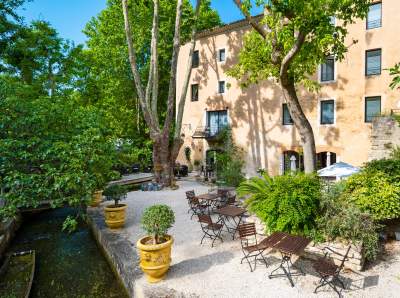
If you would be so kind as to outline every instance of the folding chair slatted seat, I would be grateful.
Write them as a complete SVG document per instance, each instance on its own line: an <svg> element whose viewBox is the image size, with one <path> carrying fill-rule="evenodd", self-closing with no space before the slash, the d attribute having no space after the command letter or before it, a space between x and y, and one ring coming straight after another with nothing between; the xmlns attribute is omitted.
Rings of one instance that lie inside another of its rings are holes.
<svg viewBox="0 0 400 298"><path fill-rule="evenodd" d="M205 214L209 212L209 205L200 203L199 199L196 197L191 197L193 198L189 198L189 203L192 213L191 220L195 214L196 215Z"/></svg>
<svg viewBox="0 0 400 298"><path fill-rule="evenodd" d="M201 240L201 241L200 245L206 237L212 240L212 244L211 246L213 247L215 240L219 239L222 243L224 241L223 240L221 236L223 225L222 219L217 222L213 222L211 217L212 216L203 214L199 214L198 217L201 227L202 230L204 234Z"/></svg>
<svg viewBox="0 0 400 298"><path fill-rule="evenodd" d="M346 251L345 255L339 253L327 247L325 249L326 251L324 257L319 259L314 262L313 266L316 271L320 276L321 278L319 282L319 285L315 288L314 293L317 293L318 289L328 284L341 298L343 296L336 286L335 281L339 283L344 290L345 286L343 282L339 277L341 272L344 267L345 260L348 260L348 256L351 246L351 244ZM339 266L334 263L328 259L328 254L333 254L344 257L343 258Z"/></svg>
<svg viewBox="0 0 400 298"><path fill-rule="evenodd" d="M251 272L255 270L258 258L261 256L262 261L268 266L267 262L263 255L263 253L267 246L258 242L257 237L256 229L254 223L246 223L238 225L238 229L239 235L244 256L241 260L241 265L245 259L248 262ZM250 260L254 258L254 270Z"/></svg>

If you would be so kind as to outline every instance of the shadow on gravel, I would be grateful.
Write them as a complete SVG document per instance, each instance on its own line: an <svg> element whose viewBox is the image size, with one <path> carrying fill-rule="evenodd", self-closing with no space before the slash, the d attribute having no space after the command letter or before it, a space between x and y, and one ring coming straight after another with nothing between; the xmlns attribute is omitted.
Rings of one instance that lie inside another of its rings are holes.
<svg viewBox="0 0 400 298"><path fill-rule="evenodd" d="M182 261L172 266L169 271L167 278L170 279L178 278L184 276L198 273L206 271L212 267L221 264L229 262L234 256L234 254L230 252L218 252L207 255Z"/></svg>

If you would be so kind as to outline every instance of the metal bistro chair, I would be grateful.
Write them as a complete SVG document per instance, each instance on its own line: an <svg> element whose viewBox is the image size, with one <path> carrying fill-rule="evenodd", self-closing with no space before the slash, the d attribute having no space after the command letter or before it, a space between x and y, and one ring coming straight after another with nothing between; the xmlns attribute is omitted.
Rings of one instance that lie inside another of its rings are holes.
<svg viewBox="0 0 400 298"><path fill-rule="evenodd" d="M317 293L318 289L328 284L340 297L342 297L341 293L336 286L335 282L339 282L343 289L345 289L345 286L343 282L339 277L342 270L344 266L345 261L348 260L348 256L351 246L351 244L346 251L345 255L339 253L327 247L323 248L326 250L324 257L319 259L314 262L313 266L316 271L321 277L320 282L319 280L319 285L315 288L314 293ZM339 266L330 261L328 257L330 253L343 257L343 258Z"/></svg>
<svg viewBox="0 0 400 298"><path fill-rule="evenodd" d="M201 203L197 197L193 197L188 199L189 201L190 210L192 211L191 219L192 219L194 215L208 214L209 212L209 205Z"/></svg>
<svg viewBox="0 0 400 298"><path fill-rule="evenodd" d="M260 255L265 264L267 268L268 266L267 262L263 255L263 253L267 246L262 244L258 243L257 239L257 235L255 225L255 223L246 223L238 225L238 230L242 249L244 256L241 260L241 265L246 258L247 263L248 262L251 272L255 270L258 258ZM254 257L254 270L250 261Z"/></svg>
<svg viewBox="0 0 400 298"><path fill-rule="evenodd" d="M186 193L186 200L187 198L189 208L187 213L190 213L192 210L190 202L190 198L191 198L195 197L195 193L194 190L192 190L184 192Z"/></svg>
<svg viewBox="0 0 400 298"><path fill-rule="evenodd" d="M201 227L202 230L204 234L201 240L200 244L202 244L203 240L206 238L212 239L212 243L211 247L213 247L215 240L220 239L222 243L223 241L221 234L223 226L223 220L221 219L214 223L210 215L200 214L199 213L198 217Z"/></svg>

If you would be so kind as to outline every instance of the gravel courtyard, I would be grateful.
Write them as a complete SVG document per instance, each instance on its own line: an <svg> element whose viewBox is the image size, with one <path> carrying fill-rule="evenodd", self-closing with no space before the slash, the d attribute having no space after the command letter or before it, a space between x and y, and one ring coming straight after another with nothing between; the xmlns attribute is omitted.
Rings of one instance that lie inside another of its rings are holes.
<svg viewBox="0 0 400 298"><path fill-rule="evenodd" d="M174 191L170 190L165 190L157 192L146 192L138 191L129 193L126 202L128 206L126 227L121 233L128 238L133 246L144 233L140 227L140 218L143 211L147 206L161 203L169 205L175 211L176 223L169 233L175 237L172 253L172 263L166 279L158 284L152 285L148 284L143 275L136 282L136 295L144 297L289 297L338 297L328 286L324 288L316 295L313 291L319 280L311 266L311 261L305 259L297 260L295 264L301 266L307 275L294 277L295 286L293 289L286 278L269 279L268 274L280 264L276 254L266 254L269 265L267 269L262 263L257 265L257 269L251 273L246 263L240 264L242 256L239 240L232 240L228 234L224 234L224 242L217 241L215 246L211 249L211 241L207 240L200 245L202 234L199 223L187 213L188 207L184 191L195 189L196 194L206 193L210 188L193 181L178 181L179 189ZM342 275L345 279L348 288L342 292L345 297L400 297L400 245L395 242L387 246L391 249L377 261L375 265L360 273L346 272Z"/></svg>

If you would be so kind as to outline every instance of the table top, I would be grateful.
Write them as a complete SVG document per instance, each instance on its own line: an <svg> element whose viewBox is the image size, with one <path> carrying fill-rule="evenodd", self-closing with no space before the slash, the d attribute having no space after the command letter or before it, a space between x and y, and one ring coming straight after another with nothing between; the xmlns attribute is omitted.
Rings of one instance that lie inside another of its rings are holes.
<svg viewBox="0 0 400 298"><path fill-rule="evenodd" d="M215 213L222 215L234 217L242 215L246 212L246 209L234 206L231 206L229 205L216 210L215 209Z"/></svg>
<svg viewBox="0 0 400 298"><path fill-rule="evenodd" d="M311 241L311 240L302 236L297 236L282 232L275 232L261 242L262 243L269 246L279 250L284 253L300 255L307 246Z"/></svg>
<svg viewBox="0 0 400 298"><path fill-rule="evenodd" d="M225 191L230 192L228 191L233 191L237 188L234 187L226 186L220 186L216 189L219 191Z"/></svg>
<svg viewBox="0 0 400 298"><path fill-rule="evenodd" d="M196 196L198 199L203 200L215 200L219 198L221 196L215 193L206 193L204 194L203 194Z"/></svg>

